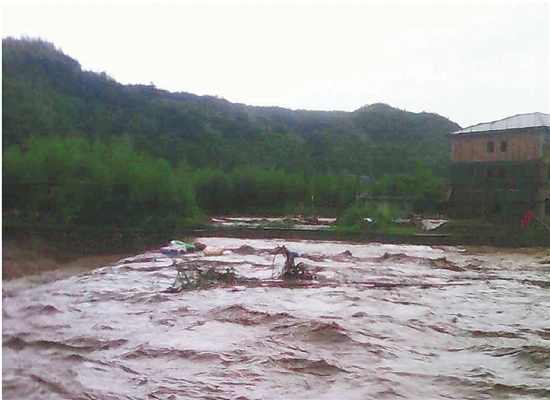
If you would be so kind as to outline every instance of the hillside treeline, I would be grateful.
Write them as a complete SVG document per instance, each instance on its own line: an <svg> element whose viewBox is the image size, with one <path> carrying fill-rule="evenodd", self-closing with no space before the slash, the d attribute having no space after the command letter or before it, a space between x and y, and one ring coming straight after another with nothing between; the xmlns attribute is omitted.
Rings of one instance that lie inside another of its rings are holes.
<svg viewBox="0 0 550 400"><path fill-rule="evenodd" d="M151 85L121 85L104 73L84 71L78 62L43 40L5 38L2 42L2 78L3 210L9 221L47 226L87 226L128 228L190 226L200 224L200 214L312 212L336 215L354 201L356 192L364 190L395 194L410 191L426 207L432 207L449 166L449 143L442 137L460 126L432 113L411 113L382 104L363 107L353 112L290 110L277 107L256 107L233 103L218 97L168 92ZM433 171L431 185L405 184L418 168L420 159L423 170Z"/></svg>
<svg viewBox="0 0 550 400"><path fill-rule="evenodd" d="M376 179L387 173L407 173L414 166L415 158L421 158L441 176L446 176L449 164L449 143L442 136L460 127L456 124L432 113L411 113L382 104L371 105L351 112L292 110L275 107L256 107L233 103L213 96L198 96L187 93L172 93L157 88L153 85L120 85L106 74L83 71L79 63L56 48L53 44L36 39L4 38L2 43L3 148L23 142L33 135L65 136L79 132L89 139L103 140L118 137L127 141L137 150L168 161L173 165L184 159L189 166L219 168L227 172L236 167L255 166L282 168L286 171L310 174L347 174L364 175Z"/></svg>

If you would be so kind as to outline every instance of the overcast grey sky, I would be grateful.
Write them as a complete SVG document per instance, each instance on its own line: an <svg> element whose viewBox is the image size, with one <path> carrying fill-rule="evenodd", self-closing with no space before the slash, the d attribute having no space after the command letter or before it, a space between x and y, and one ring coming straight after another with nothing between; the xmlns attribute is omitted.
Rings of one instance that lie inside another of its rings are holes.
<svg viewBox="0 0 550 400"><path fill-rule="evenodd" d="M291 2L205 3L175 2L163 4L128 2L90 3L12 3L2 2L2 36L37 37L52 42L66 54L76 59L85 70L104 71L120 83L154 84L162 89L220 96L230 101L253 105L271 105L295 109L352 111L364 105L380 102L413 112L433 112L449 118L464 127L533 111L549 113L550 90L549 3L374 3L370 2L338 3Z"/></svg>

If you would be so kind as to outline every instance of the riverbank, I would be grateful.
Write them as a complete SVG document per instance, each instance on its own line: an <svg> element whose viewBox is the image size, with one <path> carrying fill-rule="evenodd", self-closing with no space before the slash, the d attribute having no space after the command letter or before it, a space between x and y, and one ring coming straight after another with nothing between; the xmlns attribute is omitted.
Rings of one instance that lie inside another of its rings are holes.
<svg viewBox="0 0 550 400"><path fill-rule="evenodd" d="M271 226L248 226L240 224L210 227L194 231L193 235L198 235L210 237L257 238L271 238L317 240L360 242L375 242L387 244L398 244L448 246L487 246L505 248L516 248L533 247L546 248L550 247L550 232L543 229L520 229L508 226L485 223L477 221L452 221L433 231L424 231L420 229L402 229L399 233L395 230L389 231L382 229L357 231L347 230L333 230L328 227L320 230L318 225L313 225L309 228L305 226L277 227Z"/></svg>
<svg viewBox="0 0 550 400"><path fill-rule="evenodd" d="M195 237L222 237L250 239L324 240L363 243L401 244L437 246L464 246L470 249L485 249L488 253L495 250L534 253L550 245L550 241L539 237L540 246L521 242L517 235L500 235L494 232L479 232L475 235L443 233L391 234L380 232L339 232L325 230L264 227L226 226L174 232L157 233L153 235L136 236L105 232L100 235L81 232L61 233L57 231L35 231L30 236L28 232L13 232L7 239L5 234L2 243L2 280L8 280L49 271L58 271L61 276L67 276L107 265L134 254L160 247L164 243L176 238L189 242Z"/></svg>
<svg viewBox="0 0 550 400"><path fill-rule="evenodd" d="M42 242L33 244L18 242L14 240L2 241L2 280L9 280L31 275L35 275L44 272L57 271L60 277L76 274L104 266L128 256L130 254L100 254L96 255L76 254L65 253L61 252L53 245Z"/></svg>

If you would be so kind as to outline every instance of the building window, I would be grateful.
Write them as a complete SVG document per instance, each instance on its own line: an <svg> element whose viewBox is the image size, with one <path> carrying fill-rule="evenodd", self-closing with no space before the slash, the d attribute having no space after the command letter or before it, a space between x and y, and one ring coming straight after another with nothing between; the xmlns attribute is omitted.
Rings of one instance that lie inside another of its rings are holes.
<svg viewBox="0 0 550 400"><path fill-rule="evenodd" d="M478 170L475 166L471 166L470 169L470 173L471 179L473 183L476 183L479 178L478 177Z"/></svg>
<svg viewBox="0 0 550 400"><path fill-rule="evenodd" d="M490 153L494 152L494 142L492 141L488 141L487 144L487 152Z"/></svg>
<svg viewBox="0 0 550 400"><path fill-rule="evenodd" d="M507 150L507 141L501 141L500 144L500 151L502 152L506 152Z"/></svg>
<svg viewBox="0 0 550 400"><path fill-rule="evenodd" d="M488 168L486 173L487 181L487 182L491 182L493 175L493 171L490 167L489 170Z"/></svg>

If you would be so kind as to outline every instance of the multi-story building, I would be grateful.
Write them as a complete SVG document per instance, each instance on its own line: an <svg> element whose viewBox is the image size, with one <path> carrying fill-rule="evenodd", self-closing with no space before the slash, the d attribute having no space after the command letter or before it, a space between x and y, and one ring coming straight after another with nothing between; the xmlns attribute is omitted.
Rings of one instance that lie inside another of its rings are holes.
<svg viewBox="0 0 550 400"><path fill-rule="evenodd" d="M502 218L513 222L522 218L528 211L532 211L542 221L550 219L550 114L537 113L523 114L488 123L481 123L449 134L452 144L452 161L450 179L450 191L447 204L447 212L451 217L464 218L482 217L487 218Z"/></svg>

